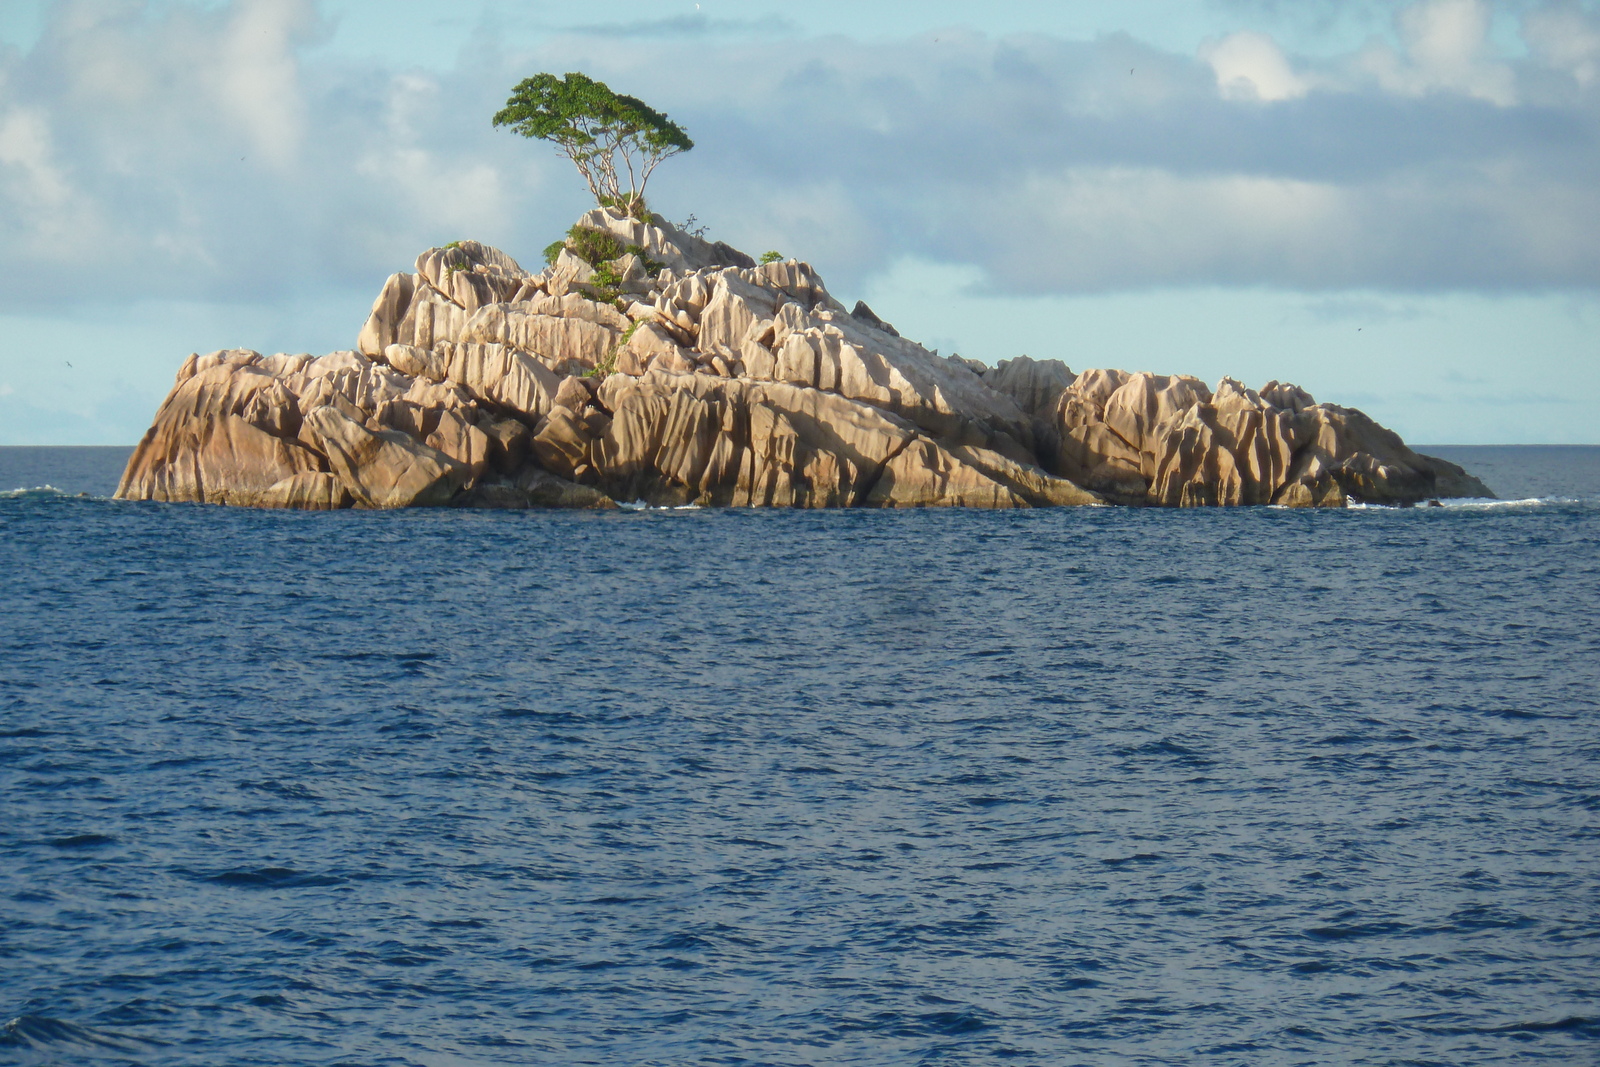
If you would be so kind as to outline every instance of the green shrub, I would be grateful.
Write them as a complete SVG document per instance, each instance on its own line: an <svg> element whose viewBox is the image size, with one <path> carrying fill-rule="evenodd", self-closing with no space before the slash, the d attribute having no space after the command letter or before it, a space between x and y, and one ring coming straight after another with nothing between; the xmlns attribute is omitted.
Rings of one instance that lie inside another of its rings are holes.
<svg viewBox="0 0 1600 1067"><path fill-rule="evenodd" d="M616 236L606 231L575 224L568 232L566 244L569 250L593 267L618 258L624 254L624 246Z"/></svg>
<svg viewBox="0 0 1600 1067"><path fill-rule="evenodd" d="M623 280L616 267L616 261L629 254L637 256L646 272L653 275L664 268L665 264L648 256L644 248L636 244L623 246L619 238L609 232L574 224L565 239L551 244L544 251L545 263L553 265L564 249L590 265L594 272L593 278L586 284L598 294L595 298L608 302L617 299Z"/></svg>
<svg viewBox="0 0 1600 1067"><path fill-rule="evenodd" d="M619 300L623 280L610 261L594 267L593 274L587 282L583 283L582 290L588 298L604 303L613 303Z"/></svg>
<svg viewBox="0 0 1600 1067"><path fill-rule="evenodd" d="M769 250L760 257L760 264L767 264L781 261L783 257L781 253L775 250Z"/></svg>
<svg viewBox="0 0 1600 1067"><path fill-rule="evenodd" d="M635 244L627 246L624 250L624 254L632 254L637 256L647 274L655 275L667 266L664 262L651 258L642 246Z"/></svg>
<svg viewBox="0 0 1600 1067"><path fill-rule="evenodd" d="M443 276L446 280L455 272L472 272L473 265L464 252L460 252L460 242L454 242L445 246L443 250L447 252L452 251L458 252L456 256L445 256L443 266Z"/></svg>
<svg viewBox="0 0 1600 1067"><path fill-rule="evenodd" d="M605 262L619 258L626 252L620 240L614 235L602 230L580 225L570 227L566 237L547 246L543 253L546 263L553 265L564 248L596 269Z"/></svg>
<svg viewBox="0 0 1600 1067"><path fill-rule="evenodd" d="M630 204L626 197L600 196L599 205L625 217L631 217L636 220L644 222L651 222L652 214L646 205L642 197Z"/></svg>
<svg viewBox="0 0 1600 1067"><path fill-rule="evenodd" d="M581 377L592 378L602 378L607 377L614 372L617 359L621 348L627 344L643 323L643 320L635 320L625 331L617 344L613 346L596 366L585 372Z"/></svg>

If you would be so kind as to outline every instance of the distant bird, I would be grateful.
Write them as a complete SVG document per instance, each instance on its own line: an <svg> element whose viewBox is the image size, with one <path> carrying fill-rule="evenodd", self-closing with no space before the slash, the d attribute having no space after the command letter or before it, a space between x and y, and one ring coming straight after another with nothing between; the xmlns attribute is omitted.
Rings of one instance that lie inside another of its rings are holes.
<svg viewBox="0 0 1600 1067"><path fill-rule="evenodd" d="M1134 74L1134 69L1136 68L1130 68L1130 76Z"/></svg>
<svg viewBox="0 0 1600 1067"><path fill-rule="evenodd" d="M66 361L66 366L70 368L73 366L70 362L71 361Z"/></svg>

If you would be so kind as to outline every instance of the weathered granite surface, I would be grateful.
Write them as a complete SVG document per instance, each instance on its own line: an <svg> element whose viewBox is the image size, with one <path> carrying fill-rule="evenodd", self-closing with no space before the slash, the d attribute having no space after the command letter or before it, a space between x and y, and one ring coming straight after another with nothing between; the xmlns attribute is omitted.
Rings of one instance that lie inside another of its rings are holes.
<svg viewBox="0 0 1600 1067"><path fill-rule="evenodd" d="M314 357L232 350L190 356L126 469L119 498L319 509L455 505L498 508L615 506L613 501L785 507L1034 506L1090 504L1343 506L1348 500L1404 504L1442 496L1490 496L1486 487L1454 465L1419 454L1357 410L1316 403L1302 389L1273 382L1255 391L1226 378L1213 391L1194 378L1108 370L1073 372L1057 360L1014 359L993 368L929 351L904 338L862 303L847 312L808 265L792 260L761 265L726 245L710 244L657 220L647 224L597 208L579 222L640 250L594 265L567 249L544 272L530 273L501 251L469 241L419 255L414 271L388 278L353 350Z"/></svg>

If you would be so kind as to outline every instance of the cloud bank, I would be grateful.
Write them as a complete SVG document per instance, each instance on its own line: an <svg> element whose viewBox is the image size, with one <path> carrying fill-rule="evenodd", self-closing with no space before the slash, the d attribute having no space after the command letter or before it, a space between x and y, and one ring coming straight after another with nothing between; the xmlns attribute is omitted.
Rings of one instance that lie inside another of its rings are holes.
<svg viewBox="0 0 1600 1067"><path fill-rule="evenodd" d="M492 129L488 119L517 80L536 70L583 70L645 99L685 124L700 147L663 168L652 187L654 204L671 217L696 212L719 238L810 257L838 281L859 280L906 256L978 266L992 288L1034 294L1103 292L1163 286L1270 286L1309 290L1536 291L1600 285L1600 14L1576 1L1516 6L1521 48L1497 47L1486 0L1425 0L1396 8L1393 33L1342 56L1303 59L1251 28L1208 42L1194 55L1160 51L1121 34L1083 42L954 30L871 44L760 25L745 32L698 33L684 20L554 33L532 52L509 52L489 32L430 70L354 61L321 48L329 29L313 0L236 0L219 6L101 0L54 5L37 45L0 52L0 238L14 262L0 311L123 299L274 300L336 287L369 289L429 244L474 236L531 259L584 207L582 186L551 150Z"/></svg>

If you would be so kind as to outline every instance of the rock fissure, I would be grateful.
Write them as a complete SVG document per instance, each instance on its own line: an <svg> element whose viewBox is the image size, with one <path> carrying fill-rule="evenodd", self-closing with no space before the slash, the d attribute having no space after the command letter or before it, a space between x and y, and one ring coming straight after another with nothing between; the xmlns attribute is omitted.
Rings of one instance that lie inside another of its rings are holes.
<svg viewBox="0 0 1600 1067"><path fill-rule="evenodd" d="M869 500L877 492L878 486L890 464L911 444L913 438L908 438L893 448L891 453L883 458L863 481L865 489L863 497Z"/></svg>
<svg viewBox="0 0 1600 1067"><path fill-rule="evenodd" d="M227 350L188 357L119 483L118 498L306 508L433 506L607 507L616 499L740 506L1031 507L1083 504L1340 506L1352 499L1403 505L1438 496L1490 494L1481 483L1450 463L1419 455L1359 411L1317 402L1295 386L1272 381L1257 391L1225 378L1214 391L1194 378L1098 368L1074 374L1063 362L1020 357L993 368L958 357L941 357L904 337L862 302L848 312L803 261L765 263L683 232L655 216L649 223L596 208L578 223L640 251L597 265L563 250L553 265L534 275L497 249L470 241L427 251L384 283L353 348L320 357Z"/></svg>

